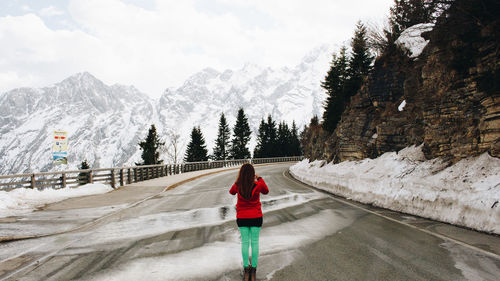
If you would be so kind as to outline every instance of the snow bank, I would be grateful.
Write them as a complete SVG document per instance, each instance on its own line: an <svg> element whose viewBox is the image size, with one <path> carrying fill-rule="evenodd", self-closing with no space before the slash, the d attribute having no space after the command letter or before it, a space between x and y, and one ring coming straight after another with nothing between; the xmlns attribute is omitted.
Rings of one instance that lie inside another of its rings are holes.
<svg viewBox="0 0 500 281"><path fill-rule="evenodd" d="M114 190L109 185L97 184L88 184L73 188L69 187L60 189L52 189L50 188L42 190L24 188L20 188L9 191L0 190L0 217L15 216L31 212L37 208L47 204L64 200L68 198L89 195L105 193Z"/></svg>
<svg viewBox="0 0 500 281"><path fill-rule="evenodd" d="M425 160L421 146L402 149L399 153L394 152L386 153L375 159L365 159L361 161L347 161L337 164L328 164L323 161L316 161L309 163L307 159L300 162L290 168L291 174L299 180L316 187L353 200L386 208L480 230L500 234L500 160L490 156L486 153L480 156L462 160L449 167L439 159Z"/></svg>
<svg viewBox="0 0 500 281"><path fill-rule="evenodd" d="M410 27L404 30L399 37L395 42L399 46L409 50L411 58L415 58L419 56L427 44L428 44L429 40L425 40L421 35L422 33L433 30L434 24L432 23L420 23L422 24L417 24Z"/></svg>

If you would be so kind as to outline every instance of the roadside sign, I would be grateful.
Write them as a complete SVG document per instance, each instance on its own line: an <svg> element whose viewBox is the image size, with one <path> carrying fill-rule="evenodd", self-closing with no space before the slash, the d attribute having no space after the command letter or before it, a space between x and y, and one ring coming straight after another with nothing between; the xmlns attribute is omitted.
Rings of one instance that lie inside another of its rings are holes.
<svg viewBox="0 0 500 281"><path fill-rule="evenodd" d="M54 131L53 148L52 147L54 165L55 164L67 164L68 143L67 132L65 131Z"/></svg>

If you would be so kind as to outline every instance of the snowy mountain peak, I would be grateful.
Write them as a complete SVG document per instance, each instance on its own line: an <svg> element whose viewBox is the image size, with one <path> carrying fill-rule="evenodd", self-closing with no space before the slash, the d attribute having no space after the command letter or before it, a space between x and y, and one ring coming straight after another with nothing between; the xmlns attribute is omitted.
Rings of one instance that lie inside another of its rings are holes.
<svg viewBox="0 0 500 281"><path fill-rule="evenodd" d="M243 72L250 73L248 74L254 73L258 74L258 73L262 72L263 68L263 67L254 63L246 62L248 63L245 63L241 70Z"/></svg>
<svg viewBox="0 0 500 281"><path fill-rule="evenodd" d="M93 85L104 85L104 83L88 72L80 72L82 73L77 73L65 79L59 83L55 84L58 85L71 85L69 86L80 85L78 86L84 85L88 86Z"/></svg>
<svg viewBox="0 0 500 281"><path fill-rule="evenodd" d="M328 55L326 56L330 57L333 49L333 46L327 44L323 44L313 49L306 54L302 59L302 63L312 63L317 62L320 57L323 56Z"/></svg>

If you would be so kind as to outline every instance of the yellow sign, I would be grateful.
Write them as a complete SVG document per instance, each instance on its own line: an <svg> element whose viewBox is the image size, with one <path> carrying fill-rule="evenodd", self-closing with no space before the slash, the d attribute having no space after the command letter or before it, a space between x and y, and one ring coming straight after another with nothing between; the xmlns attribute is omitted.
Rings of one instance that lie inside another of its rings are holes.
<svg viewBox="0 0 500 281"><path fill-rule="evenodd" d="M65 131L54 131L53 148L52 147L54 165L55 164L67 164L68 144L67 132Z"/></svg>

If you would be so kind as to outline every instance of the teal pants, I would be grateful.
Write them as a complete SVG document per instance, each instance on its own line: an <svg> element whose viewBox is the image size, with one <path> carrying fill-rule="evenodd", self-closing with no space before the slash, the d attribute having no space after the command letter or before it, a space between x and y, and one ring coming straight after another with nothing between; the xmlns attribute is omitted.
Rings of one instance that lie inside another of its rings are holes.
<svg viewBox="0 0 500 281"><path fill-rule="evenodd" d="M251 247L252 253L251 252L252 261L252 266L256 268L258 264L259 248L259 236L261 227L239 227L241 235L241 242L242 240L241 246L243 262L243 267L249 267L249 247L251 243Z"/></svg>

